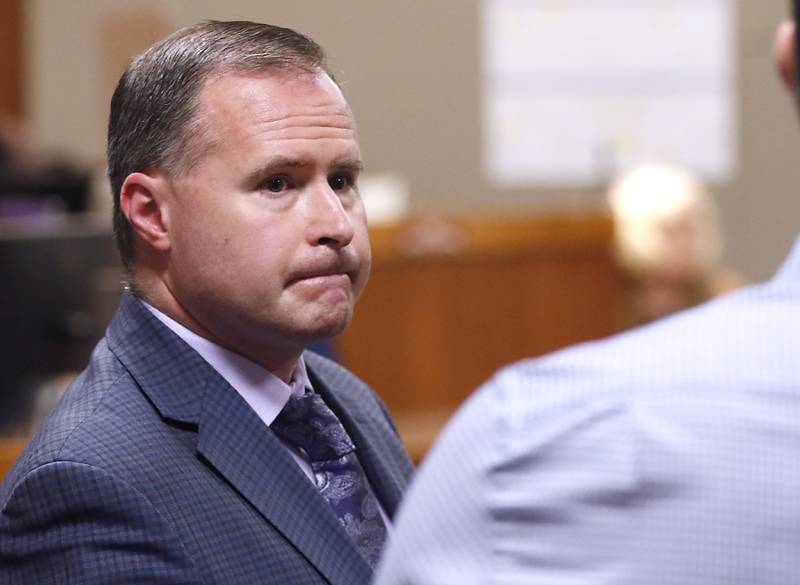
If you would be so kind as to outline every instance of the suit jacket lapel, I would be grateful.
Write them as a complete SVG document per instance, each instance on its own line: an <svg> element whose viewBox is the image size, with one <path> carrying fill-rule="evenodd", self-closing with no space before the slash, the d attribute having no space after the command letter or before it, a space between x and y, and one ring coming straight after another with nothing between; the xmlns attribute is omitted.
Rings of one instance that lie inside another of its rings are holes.
<svg viewBox="0 0 800 585"><path fill-rule="evenodd" d="M213 467L334 585L368 584L373 573L340 525L336 516L292 458L285 447L232 387L192 349L162 324L131 293L125 293L108 333L109 346L123 363L164 419L198 426L197 452Z"/></svg>
<svg viewBox="0 0 800 585"><path fill-rule="evenodd" d="M240 396L221 379L208 388L199 429L198 451L214 467L333 584L348 585L371 582L372 572L340 525L336 516L289 454L286 448L264 424Z"/></svg>

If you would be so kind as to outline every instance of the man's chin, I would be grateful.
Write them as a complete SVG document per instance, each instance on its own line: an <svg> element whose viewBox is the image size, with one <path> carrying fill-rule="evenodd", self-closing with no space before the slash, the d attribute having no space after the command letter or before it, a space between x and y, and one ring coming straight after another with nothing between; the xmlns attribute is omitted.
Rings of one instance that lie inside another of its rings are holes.
<svg viewBox="0 0 800 585"><path fill-rule="evenodd" d="M352 320L352 310L341 310L329 312L308 320L308 322L302 326L298 332L302 338L304 345L328 340L339 335L345 330Z"/></svg>
<svg viewBox="0 0 800 585"><path fill-rule="evenodd" d="M331 324L325 327L318 327L308 339L311 339L310 343L316 343L328 340L341 334L346 329L349 324L349 319L341 323Z"/></svg>

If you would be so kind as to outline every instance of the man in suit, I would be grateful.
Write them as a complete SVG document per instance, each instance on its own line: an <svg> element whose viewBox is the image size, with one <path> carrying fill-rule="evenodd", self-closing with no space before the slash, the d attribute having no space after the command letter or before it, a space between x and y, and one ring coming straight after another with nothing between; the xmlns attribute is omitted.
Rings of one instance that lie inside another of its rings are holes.
<svg viewBox="0 0 800 585"><path fill-rule="evenodd" d="M380 585L481 584L772 585L797 583L800 578L800 380L800 242L775 278L771 281L620 336L566 350L540 360L523 362L500 371L460 410L426 460L401 509L392 542L375 581ZM778 65L787 83L796 91L794 24L783 24L776 39Z"/></svg>
<svg viewBox="0 0 800 585"><path fill-rule="evenodd" d="M368 387L343 368L303 349L309 344L336 335L346 327L369 272L370 254L364 209L355 184L362 165L352 115L340 91L324 67L322 49L311 40L291 30L248 22L208 22L176 32L133 60L122 77L112 100L108 142L109 173L115 198L115 230L128 284L107 335L98 345L89 364L35 436L0 490L0 583L201 583L368 584L393 514L412 468L383 404Z"/></svg>

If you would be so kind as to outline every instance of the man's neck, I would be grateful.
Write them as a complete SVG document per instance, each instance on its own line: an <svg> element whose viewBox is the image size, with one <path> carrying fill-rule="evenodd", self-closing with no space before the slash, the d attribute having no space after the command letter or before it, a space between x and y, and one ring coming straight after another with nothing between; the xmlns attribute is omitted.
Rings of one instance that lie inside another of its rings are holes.
<svg viewBox="0 0 800 585"><path fill-rule="evenodd" d="M303 348L288 348L281 350L272 347L268 348L259 348L256 344L236 343L222 338L209 329L178 301L162 281L158 280L154 283L137 278L137 284L130 290L145 302L172 320L193 333L232 352L236 353L261 366L289 385L292 380L297 362L302 354Z"/></svg>

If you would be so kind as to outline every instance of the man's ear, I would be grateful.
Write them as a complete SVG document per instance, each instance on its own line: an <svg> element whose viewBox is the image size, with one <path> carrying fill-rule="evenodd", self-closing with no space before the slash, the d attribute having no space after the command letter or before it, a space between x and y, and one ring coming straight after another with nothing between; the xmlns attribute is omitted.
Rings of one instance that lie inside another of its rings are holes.
<svg viewBox="0 0 800 585"><path fill-rule="evenodd" d="M169 250L171 245L169 231L169 202L171 198L171 184L159 171L134 172L126 178L122 186L120 194L120 208L130 223L134 232L155 250L165 252Z"/></svg>
<svg viewBox="0 0 800 585"><path fill-rule="evenodd" d="M776 31L774 42L774 61L781 78L785 85L794 95L798 95L797 62L795 24L794 20L784 20Z"/></svg>

